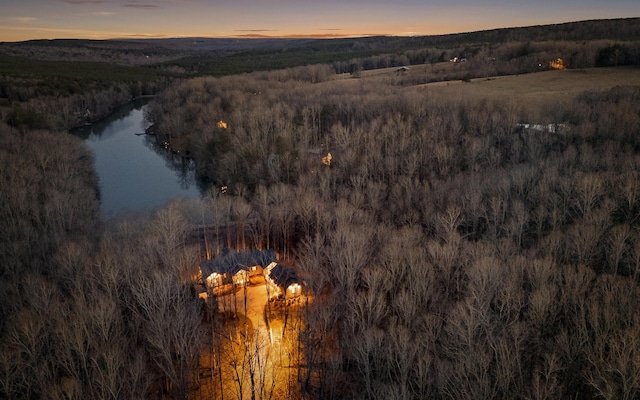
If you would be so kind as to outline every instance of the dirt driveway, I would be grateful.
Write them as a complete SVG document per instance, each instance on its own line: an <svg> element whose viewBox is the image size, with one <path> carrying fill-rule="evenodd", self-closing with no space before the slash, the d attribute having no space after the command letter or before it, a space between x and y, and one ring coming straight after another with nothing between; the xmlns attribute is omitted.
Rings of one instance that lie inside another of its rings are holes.
<svg viewBox="0 0 640 400"><path fill-rule="evenodd" d="M266 325L264 310L268 300L266 285L262 282L261 284L248 286L235 291L235 293L222 296L218 299L220 311L236 312L245 315L251 322L254 330L258 331L264 334L267 332L267 323ZM245 309L245 297L246 299L246 312Z"/></svg>

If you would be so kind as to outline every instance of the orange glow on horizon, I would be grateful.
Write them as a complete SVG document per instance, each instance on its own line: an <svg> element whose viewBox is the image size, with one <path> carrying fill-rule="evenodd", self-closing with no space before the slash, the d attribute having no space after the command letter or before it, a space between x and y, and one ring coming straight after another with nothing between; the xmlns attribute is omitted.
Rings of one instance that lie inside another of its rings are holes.
<svg viewBox="0 0 640 400"><path fill-rule="evenodd" d="M262 30L250 31L236 30L220 32L205 32L198 30L186 30L168 29L162 33L145 31L129 32L102 30L87 30L68 28L61 28L31 25L0 26L0 42L15 42L42 39L83 39L100 40L123 39L152 39L175 38L212 38L265 39L322 39L368 37L377 36L418 36L437 35L466 32L496 28L492 26L479 24L473 26L460 23L431 23L421 27L416 26L408 27L399 24L379 25L370 28L360 27L352 30L334 29L312 30L307 32L288 30Z"/></svg>
<svg viewBox="0 0 640 400"><path fill-rule="evenodd" d="M453 3L406 0L395 2L375 1L363 6L362 2L351 0L331 0L324 2L308 2L303 5L289 1L262 2L251 0L239 2L224 2L161 0L150 2L130 1L126 2L87 0L30 0L24 1L5 2L0 17L0 41L15 41L62 38L77 39L174 38L335 38L381 36L418 36L462 33L493 29L543 25L599 19L624 18L638 16L637 2L632 0L612 0L605 6L594 4L577 9L557 2L534 8L528 4L504 4L495 0L481 4L467 0Z"/></svg>
<svg viewBox="0 0 640 400"><path fill-rule="evenodd" d="M68 32L64 30L57 31L45 30L36 30L43 33L41 34L9 32L0 30L0 42L19 42L31 40L79 39L96 40L141 39L161 39L184 38L226 39L230 38L241 39L331 39L352 38L382 36L426 36L429 34L413 34L409 35L381 33L319 33L297 34L296 33L275 35L257 34L210 35L204 34L185 35L179 34L175 35L169 34L129 34L90 32Z"/></svg>

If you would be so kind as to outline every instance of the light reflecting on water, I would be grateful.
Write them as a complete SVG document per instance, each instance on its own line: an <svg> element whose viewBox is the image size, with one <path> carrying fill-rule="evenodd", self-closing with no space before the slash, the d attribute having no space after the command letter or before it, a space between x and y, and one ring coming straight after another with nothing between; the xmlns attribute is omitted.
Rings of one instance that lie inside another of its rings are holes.
<svg viewBox="0 0 640 400"><path fill-rule="evenodd" d="M153 138L143 134L144 130L144 101L139 100L119 110L111 116L92 125L74 130L74 134L84 139L87 146L91 148L95 155L95 166L99 179L102 211L105 216L112 217L123 211L147 211L162 205L171 199L185 197L193 198L201 196L201 190L195 182L192 162L155 145Z"/></svg>

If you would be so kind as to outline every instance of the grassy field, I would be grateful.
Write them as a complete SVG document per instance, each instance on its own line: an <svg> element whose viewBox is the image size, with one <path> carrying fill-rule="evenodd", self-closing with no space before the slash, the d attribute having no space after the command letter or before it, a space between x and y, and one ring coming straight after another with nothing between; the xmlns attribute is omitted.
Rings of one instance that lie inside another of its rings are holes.
<svg viewBox="0 0 640 400"><path fill-rule="evenodd" d="M436 95L449 96L474 100L493 100L508 99L516 106L521 106L538 114L539 119L544 119L545 114L553 113L554 108L559 104L573 101L575 96L586 91L600 91L623 85L640 86L640 68L618 67L616 68L596 68L580 70L558 70L519 75L472 79L471 82L454 81L433 83L416 87L417 90L426 90Z"/></svg>
<svg viewBox="0 0 640 400"><path fill-rule="evenodd" d="M597 91L610 89L617 86L640 86L640 68L628 67L609 67L601 68L555 70L526 74L501 76L471 79L469 83L460 80L437 82L407 87L407 90L425 91L435 95L474 100L495 100L508 98L515 103L538 107L544 107L559 101L571 101L577 94L592 90ZM391 81L398 76L397 67L390 68L362 71L359 78L354 78L347 74L337 74L333 80L340 80L344 84L352 84L375 80ZM404 74L424 74L425 70L419 66L412 66ZM441 63L441 68L450 68L453 63Z"/></svg>
<svg viewBox="0 0 640 400"><path fill-rule="evenodd" d="M558 70L520 75L473 79L469 82L455 81L434 83L420 86L420 89L448 91L455 93L464 93L466 97L491 98L510 98L532 104L541 104L548 103L550 99L559 100L570 100L578 94L590 90L606 90L616 86L627 85L640 86L640 68L618 67L616 68L597 68L578 70Z"/></svg>

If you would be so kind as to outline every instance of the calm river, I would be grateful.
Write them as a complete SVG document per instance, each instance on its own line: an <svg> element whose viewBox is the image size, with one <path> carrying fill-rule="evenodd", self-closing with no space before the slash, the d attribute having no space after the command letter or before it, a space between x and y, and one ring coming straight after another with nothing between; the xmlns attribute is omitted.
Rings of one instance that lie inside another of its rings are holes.
<svg viewBox="0 0 640 400"><path fill-rule="evenodd" d="M166 203L170 199L184 197L194 198L202 196L202 191L196 183L192 166L190 161L174 155L169 151L156 146L152 138L144 134L144 120L143 111L147 100L141 99L124 106L111 116L92 125L73 130L72 133L84 139L85 143L93 150L95 157L95 167L99 178L102 212L107 217L113 217L123 211L144 211L151 210Z"/></svg>

